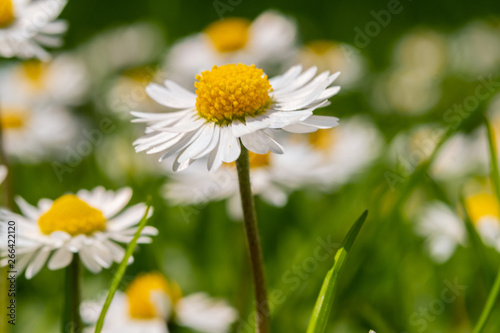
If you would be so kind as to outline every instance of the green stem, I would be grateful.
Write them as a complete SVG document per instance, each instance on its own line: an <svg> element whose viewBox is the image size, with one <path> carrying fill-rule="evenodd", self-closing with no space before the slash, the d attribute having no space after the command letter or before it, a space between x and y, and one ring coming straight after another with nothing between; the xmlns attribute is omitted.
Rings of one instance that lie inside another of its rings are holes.
<svg viewBox="0 0 500 333"><path fill-rule="evenodd" d="M80 293L80 265L78 255L75 254L70 265L66 268L65 287L65 303L63 311L62 332L67 333L80 333L82 330L82 326L79 309L81 296Z"/></svg>
<svg viewBox="0 0 500 333"><path fill-rule="evenodd" d="M487 131L488 138L491 167L491 178L493 189L499 203L500 203L500 176L498 160L496 152L496 145L495 134L490 124L486 118L484 120ZM482 312L479 320L474 329L473 333L481 333L486 323L489 318L500 293L500 270L499 270L496 278L485 305Z"/></svg>
<svg viewBox="0 0 500 333"><path fill-rule="evenodd" d="M250 259L256 303L257 332L262 333L269 333L269 318L270 314L267 296L263 258L260 243L253 195L251 190L249 156L248 151L241 143L241 153L236 162L239 184L241 200L243 211L245 232L247 240L248 251Z"/></svg>
<svg viewBox="0 0 500 333"><path fill-rule="evenodd" d="M480 333L483 329L492 312L494 306L498 298L500 291L500 270L499 270L493 286L488 297L485 307L484 307L480 318L475 327L473 333Z"/></svg>

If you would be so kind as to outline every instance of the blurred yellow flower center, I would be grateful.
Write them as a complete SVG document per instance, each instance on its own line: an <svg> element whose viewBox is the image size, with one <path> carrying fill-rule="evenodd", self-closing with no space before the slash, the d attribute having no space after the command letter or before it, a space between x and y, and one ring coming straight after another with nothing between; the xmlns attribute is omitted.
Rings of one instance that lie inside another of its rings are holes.
<svg viewBox="0 0 500 333"><path fill-rule="evenodd" d="M475 223L479 222L480 219L488 216L500 219L500 210L496 197L490 194L482 193L467 198L465 202L466 209L469 216L472 222Z"/></svg>
<svg viewBox="0 0 500 333"><path fill-rule="evenodd" d="M213 44L218 51L222 53L227 52L231 52L239 50L245 47L248 39L248 33L250 25L250 21L238 18L229 18L222 21L212 23L205 29L205 33L209 36Z"/></svg>
<svg viewBox="0 0 500 333"><path fill-rule="evenodd" d="M335 48L337 44L333 42L324 40L319 40L311 42L305 46L315 54L318 55L324 55L329 51Z"/></svg>
<svg viewBox="0 0 500 333"><path fill-rule="evenodd" d="M2 110L2 111L0 115L0 127L3 129L18 129L24 127L26 123L27 117L25 113L23 112L17 111L11 110L13 111L9 111L9 109Z"/></svg>
<svg viewBox="0 0 500 333"><path fill-rule="evenodd" d="M51 208L38 219L38 224L41 230L45 234L50 234L56 231L63 231L73 236L81 234L91 234L94 232L104 230L105 226L106 220L102 212L92 207L80 199L76 195L70 194L66 194L54 201Z"/></svg>
<svg viewBox="0 0 500 333"><path fill-rule="evenodd" d="M308 139L309 139L309 143L316 149L321 151L326 152L331 148L334 143L335 138L335 134L334 129L320 129L315 132L311 133L310 132Z"/></svg>
<svg viewBox="0 0 500 333"><path fill-rule="evenodd" d="M160 317L162 317L161 309L155 304L154 298L155 292L160 297L164 294L166 294L174 306L182 297L182 294L179 287L176 283L170 282L160 273L148 273L139 276L129 285L125 292L128 299L129 309L129 313L132 318L141 319L150 319Z"/></svg>
<svg viewBox="0 0 500 333"><path fill-rule="evenodd" d="M8 26L13 22L15 18L14 11L14 7L12 1L13 0L0 0L0 28L3 28Z"/></svg>
<svg viewBox="0 0 500 333"><path fill-rule="evenodd" d="M256 68L255 65L248 66L243 64L229 64L218 67L214 66L211 71L202 72L201 75L197 75L195 84L197 97L196 102L196 107L199 115L209 121L222 125L227 125L236 119L243 120L247 117L254 117L264 112L271 103L271 99L269 94L272 90L271 85L261 69Z"/></svg>
<svg viewBox="0 0 500 333"><path fill-rule="evenodd" d="M268 166L269 166L270 162L270 153L264 154L258 154L251 152L249 152L249 158L250 166L252 169L257 168Z"/></svg>
<svg viewBox="0 0 500 333"><path fill-rule="evenodd" d="M38 90L43 88L44 84L43 78L44 78L46 64L45 64L38 60L30 60L22 62L22 70L26 78L33 89Z"/></svg>

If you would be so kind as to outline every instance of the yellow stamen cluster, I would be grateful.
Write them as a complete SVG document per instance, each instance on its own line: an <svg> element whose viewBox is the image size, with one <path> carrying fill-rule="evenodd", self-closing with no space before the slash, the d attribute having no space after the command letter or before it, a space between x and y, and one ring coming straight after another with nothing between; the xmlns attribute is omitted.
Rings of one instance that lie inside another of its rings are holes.
<svg viewBox="0 0 500 333"><path fill-rule="evenodd" d="M12 1L13 0L0 0L0 28L4 28L10 25L14 20L15 19L14 8Z"/></svg>
<svg viewBox="0 0 500 333"><path fill-rule="evenodd" d="M23 127L26 123L27 117L25 113L24 112L16 111L11 111L7 110L2 110L2 112L0 115L0 128L5 129L18 129Z"/></svg>
<svg viewBox="0 0 500 333"><path fill-rule="evenodd" d="M258 154L251 152L249 152L249 158L250 168L254 169L257 168L269 166L270 162L270 153L264 154Z"/></svg>
<svg viewBox="0 0 500 333"><path fill-rule="evenodd" d="M209 37L217 50L222 53L229 52L233 52L244 48L248 40L248 35L250 24L248 20L236 18L227 18L222 21L213 23L206 28L205 32Z"/></svg>
<svg viewBox="0 0 500 333"><path fill-rule="evenodd" d="M312 146L318 150L325 152L329 151L329 149L333 146L335 138L335 134L334 129L320 129L315 132L309 134L309 142Z"/></svg>
<svg viewBox="0 0 500 333"><path fill-rule="evenodd" d="M155 292L164 293L169 297L174 306L182 297L182 294L180 288L176 283L167 281L167 280L161 273L147 273L139 276L129 285L125 292L127 296L129 307L129 313L132 318L141 319L149 319L161 317L160 310L156 308L152 298Z"/></svg>
<svg viewBox="0 0 500 333"><path fill-rule="evenodd" d="M22 70L27 80L33 89L38 90L43 88L44 84L45 68L47 65L38 60L27 60L22 63Z"/></svg>
<svg viewBox="0 0 500 333"><path fill-rule="evenodd" d="M500 208L497 201L495 196L485 193L481 193L468 197L465 202L465 206L468 214L472 222L476 223L480 221L480 219L488 216L500 219Z"/></svg>
<svg viewBox="0 0 500 333"><path fill-rule="evenodd" d="M229 64L218 67L214 66L211 71L206 71L197 76L195 84L197 97L196 102L196 107L199 115L209 121L222 125L227 125L236 119L243 120L248 116L253 117L263 113L271 103L270 93L272 89L267 77L264 75L262 70L255 67L255 65L248 66L243 64Z"/></svg>
<svg viewBox="0 0 500 333"><path fill-rule="evenodd" d="M80 199L76 195L70 194L66 194L54 201L51 208L39 218L38 223L41 230L44 234L50 234L55 231L63 231L73 236L81 234L91 234L105 229L106 219L101 211L92 207Z"/></svg>

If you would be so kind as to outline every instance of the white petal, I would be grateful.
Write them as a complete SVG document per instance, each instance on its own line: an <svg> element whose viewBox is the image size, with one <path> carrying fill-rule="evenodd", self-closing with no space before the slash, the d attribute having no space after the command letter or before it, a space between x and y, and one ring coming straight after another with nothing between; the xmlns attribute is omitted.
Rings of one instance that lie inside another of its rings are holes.
<svg viewBox="0 0 500 333"><path fill-rule="evenodd" d="M177 95L173 93L166 88L154 83L150 83L146 88L146 93L153 99L160 104L170 108L179 109L194 107L195 99L187 99L183 98L183 95Z"/></svg>
<svg viewBox="0 0 500 333"><path fill-rule="evenodd" d="M50 247L46 246L41 249L36 255L28 266L26 270L26 279L30 279L35 275L42 269L48 258L50 253L51 252Z"/></svg>
<svg viewBox="0 0 500 333"><path fill-rule="evenodd" d="M54 253L48 263L48 268L51 270L57 270L68 266L71 262L73 258L73 253L70 251L65 247L61 247Z"/></svg>

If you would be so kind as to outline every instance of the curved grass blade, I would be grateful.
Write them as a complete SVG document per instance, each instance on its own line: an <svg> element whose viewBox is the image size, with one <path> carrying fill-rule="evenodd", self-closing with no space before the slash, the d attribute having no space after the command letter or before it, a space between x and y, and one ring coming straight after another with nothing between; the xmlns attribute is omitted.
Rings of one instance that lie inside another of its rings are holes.
<svg viewBox="0 0 500 333"><path fill-rule="evenodd" d="M351 248L353 243L366 219L368 212L366 209L351 228L345 238L340 249L336 253L333 267L328 272L324 281L314 308L313 313L308 328L307 333L322 333L325 331L327 323L332 307L335 288L338 278L339 273Z"/></svg>
<svg viewBox="0 0 500 333"><path fill-rule="evenodd" d="M489 148L490 157L491 161L491 178L492 184L494 188L494 192L497 198L498 203L500 204L500 176L498 164L498 159L496 153L496 146L495 135L493 129L487 119L485 117L485 124L487 129ZM475 333L481 333L492 312L494 306L497 300L500 293L500 269L496 278L487 300L480 317L473 331Z"/></svg>
<svg viewBox="0 0 500 333"><path fill-rule="evenodd" d="M125 271L128 264L128 261L136 247L137 243L142 231L147 224L148 216L151 206L149 198L148 200L146 212L139 223L138 228L132 240L127 247L125 254L123 258L111 283L110 288L95 328L95 333L100 333L102 329L104 322L105 317L110 305L113 298L118 288Z"/></svg>

